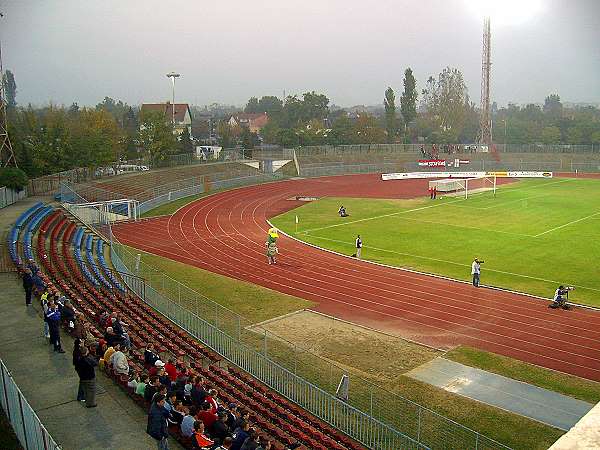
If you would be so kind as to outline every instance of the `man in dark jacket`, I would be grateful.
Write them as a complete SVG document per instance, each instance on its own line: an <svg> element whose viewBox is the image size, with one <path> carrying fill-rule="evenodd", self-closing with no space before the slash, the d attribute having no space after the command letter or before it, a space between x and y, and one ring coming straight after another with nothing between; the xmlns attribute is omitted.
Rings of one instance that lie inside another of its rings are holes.
<svg viewBox="0 0 600 450"><path fill-rule="evenodd" d="M225 438L231 434L229 427L227 424L227 414L224 410L218 413L218 418L213 425L211 434L214 439L215 443L222 444Z"/></svg>
<svg viewBox="0 0 600 450"><path fill-rule="evenodd" d="M97 364L96 360L89 354L89 350L85 347L81 347L79 358L75 359L75 354L74 357L75 369L79 376L80 380L80 386L83 393L83 397L88 408L96 407L96 388L95 367Z"/></svg>
<svg viewBox="0 0 600 450"><path fill-rule="evenodd" d="M158 447L159 450L168 450L168 432L167 419L169 415L168 411L164 407L165 397L159 393L155 398L153 402L148 416L147 433L157 441Z"/></svg>
<svg viewBox="0 0 600 450"><path fill-rule="evenodd" d="M44 314L49 327L50 341L53 344L55 352L65 353L61 346L60 337L60 321L61 315L57 305L54 300L49 300L48 305L48 311Z"/></svg>
<svg viewBox="0 0 600 450"><path fill-rule="evenodd" d="M32 273L30 269L25 269L23 276L22 283L23 281L23 287L25 291L25 296L26 306L31 306L31 299L32 291L34 284Z"/></svg>

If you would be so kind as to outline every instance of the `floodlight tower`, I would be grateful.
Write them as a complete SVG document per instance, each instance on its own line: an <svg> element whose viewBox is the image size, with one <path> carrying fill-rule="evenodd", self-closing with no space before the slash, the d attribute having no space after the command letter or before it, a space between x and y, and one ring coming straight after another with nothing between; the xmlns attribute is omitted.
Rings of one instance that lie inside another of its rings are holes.
<svg viewBox="0 0 600 450"><path fill-rule="evenodd" d="M1 44L0 42L0 166L3 167L12 166L17 167L16 159L13 150L8 132L8 120L6 110L6 102L3 67L2 63ZM3 16L0 12L0 17L4 17Z"/></svg>
<svg viewBox="0 0 600 450"><path fill-rule="evenodd" d="M165 75L172 80L172 122L174 128L175 126L175 79L181 76L180 75L179 73L171 72Z"/></svg>
<svg viewBox="0 0 600 450"><path fill-rule="evenodd" d="M490 16L484 17L483 38L482 63L481 94L481 111L480 122L479 143L490 147L492 143L492 127L491 120L490 97L491 56L491 39Z"/></svg>

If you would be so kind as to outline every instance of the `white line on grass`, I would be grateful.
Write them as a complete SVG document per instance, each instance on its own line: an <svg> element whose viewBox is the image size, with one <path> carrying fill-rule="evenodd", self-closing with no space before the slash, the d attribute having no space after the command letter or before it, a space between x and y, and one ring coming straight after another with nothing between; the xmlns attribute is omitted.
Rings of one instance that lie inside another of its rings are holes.
<svg viewBox="0 0 600 450"><path fill-rule="evenodd" d="M600 210L599 212L594 213L585 217L575 220L559 226L553 228L538 234L533 237L538 237L546 234L563 228L568 226L585 220L591 218L600 214Z"/></svg>
<svg viewBox="0 0 600 450"><path fill-rule="evenodd" d="M390 253L406 256L433 261L440 262L463 267L470 269L471 265L462 263L424 256L400 252L392 250L363 245L363 248L373 249L372 250ZM493 269L486 267L485 271L520 277L538 281L549 282L557 285L562 283L562 281L551 280L515 273ZM310 237L323 240L339 243L354 247L354 243L324 237L315 235L310 235ZM600 292L600 289L579 285L572 285L575 287L582 289L591 290L591 291ZM396 266L388 266L392 268ZM419 273L425 273L424 271Z"/></svg>
<svg viewBox="0 0 600 450"><path fill-rule="evenodd" d="M518 233L511 232L500 230L494 230L475 227L448 223L433 221L419 219L408 217L401 217L400 219L418 222L425 223L440 225L450 227L468 229L487 232L507 234L516 236L525 237L534 237L533 235Z"/></svg>

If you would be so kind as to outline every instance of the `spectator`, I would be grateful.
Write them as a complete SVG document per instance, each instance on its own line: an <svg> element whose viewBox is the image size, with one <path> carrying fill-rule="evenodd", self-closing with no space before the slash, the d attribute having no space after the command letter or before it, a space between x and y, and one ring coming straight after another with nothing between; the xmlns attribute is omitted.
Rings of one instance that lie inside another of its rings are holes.
<svg viewBox="0 0 600 450"><path fill-rule="evenodd" d="M227 422L228 425L231 430L234 430L238 427L233 427L236 423L239 414L238 413L238 408L236 404L234 403L229 403L228 407L227 412L228 417Z"/></svg>
<svg viewBox="0 0 600 450"><path fill-rule="evenodd" d="M169 425L175 425L180 426L184 417L184 407L181 401L177 400L173 403L173 408L171 409L169 419L168 418Z"/></svg>
<svg viewBox="0 0 600 450"><path fill-rule="evenodd" d="M147 386L149 383L149 378L147 374L146 374L142 376L140 381L137 385L135 391L136 394L145 397L145 390Z"/></svg>
<svg viewBox="0 0 600 450"><path fill-rule="evenodd" d="M202 449L211 448L215 443L205 435L205 427L201 421L195 421L194 426L194 430L192 440L193 449Z"/></svg>
<svg viewBox="0 0 600 450"><path fill-rule="evenodd" d="M250 435L249 432L250 427L248 421L242 421L239 427L235 429L232 435L233 439L232 450L241 450L243 445Z"/></svg>
<svg viewBox="0 0 600 450"><path fill-rule="evenodd" d="M232 446L233 441L231 437L226 437L220 446L215 449L218 450L229 450L233 447Z"/></svg>
<svg viewBox="0 0 600 450"><path fill-rule="evenodd" d="M191 390L191 399L194 404L198 406L202 405L209 394L205 389L202 383L202 378L199 376L195 376L193 386Z"/></svg>
<svg viewBox="0 0 600 450"><path fill-rule="evenodd" d="M149 370L149 372L150 376L154 376L158 374L159 369L163 368L165 364L164 364L160 359L155 361L154 366L152 366Z"/></svg>
<svg viewBox="0 0 600 450"><path fill-rule="evenodd" d="M175 365L174 361L171 357L166 364L164 368L171 382L175 382L177 378L177 369Z"/></svg>
<svg viewBox="0 0 600 450"><path fill-rule="evenodd" d="M147 433L157 441L159 450L168 450L168 433L167 422L168 412L164 409L165 397L159 394L152 403L148 417L147 429Z"/></svg>
<svg viewBox="0 0 600 450"><path fill-rule="evenodd" d="M121 339L114 331L112 327L107 327L104 336L104 338L106 342L109 347L113 346L118 343L120 344L121 343Z"/></svg>
<svg viewBox="0 0 600 450"><path fill-rule="evenodd" d="M62 348L60 338L60 321L61 315L57 305L53 300L49 300L48 305L48 310L45 315L48 325L49 329L50 341L54 347L54 351L60 353L66 353Z"/></svg>
<svg viewBox="0 0 600 450"><path fill-rule="evenodd" d="M111 359L113 355L116 351L120 351L120 344L116 342L113 346L109 346L105 352L103 356L104 364L108 367L110 367L112 363Z"/></svg>
<svg viewBox="0 0 600 450"><path fill-rule="evenodd" d="M151 377L150 378L150 382L145 388L144 393L144 397L146 401L150 402L152 399L154 395L158 390L160 386L160 384L158 378L159 377L153 376Z"/></svg>
<svg viewBox="0 0 600 450"><path fill-rule="evenodd" d="M219 409L218 398L218 394L217 390L213 389L209 389L208 394L210 395L206 396L205 401L210 403L212 408L215 412Z"/></svg>
<svg viewBox="0 0 600 450"><path fill-rule="evenodd" d="M201 410L198 414L198 420L201 420L204 424L206 430L211 430L218 417L217 416L216 411L209 402L205 401L201 406Z"/></svg>
<svg viewBox="0 0 600 450"><path fill-rule="evenodd" d="M80 339L76 339L74 343L73 353L72 358L72 363L75 368L76 372L79 359L82 357L83 351L83 343ZM78 386L77 401L85 401L84 393L81 381Z"/></svg>
<svg viewBox="0 0 600 450"><path fill-rule="evenodd" d="M250 411L248 410L241 410L240 415L236 420L231 428L235 430L236 429L241 426L241 423L245 421L250 423Z"/></svg>
<svg viewBox="0 0 600 450"><path fill-rule="evenodd" d="M259 436L255 428L254 427L250 427L248 431L248 436L239 450L256 450L259 444Z"/></svg>
<svg viewBox="0 0 600 450"><path fill-rule="evenodd" d="M223 443L225 438L231 434L231 432L227 424L227 419L228 417L226 411L222 411L218 413L218 419L214 423L211 431L211 435L215 441L215 442L219 443Z"/></svg>
<svg viewBox="0 0 600 450"><path fill-rule="evenodd" d="M164 406L166 410L166 400L168 391L166 386L162 385L159 384L158 388L156 392L153 396L151 400L151 403L153 403L158 395L162 395L165 399L165 404Z"/></svg>
<svg viewBox="0 0 600 450"><path fill-rule="evenodd" d="M185 437L191 437L194 433L194 424L196 421L195 416L197 412L197 408L193 406L190 408L184 407L184 413L181 424L181 434Z"/></svg>
<svg viewBox="0 0 600 450"><path fill-rule="evenodd" d="M128 375L129 371L129 367L127 359L127 354L126 356L127 349L121 350L119 345L117 343L117 348L110 358L110 364L115 372L120 375Z"/></svg>
<svg viewBox="0 0 600 450"><path fill-rule="evenodd" d="M127 324L121 321L120 320L116 312L113 312L111 315L110 322L114 332L119 338L124 346L127 348L131 348L131 343L129 337L124 328Z"/></svg>
<svg viewBox="0 0 600 450"><path fill-rule="evenodd" d="M63 298L62 302L62 306L59 307L61 314L61 319L64 324L66 324L71 332L75 327L75 317L76 311L71 302L67 297L61 297Z"/></svg>
<svg viewBox="0 0 600 450"><path fill-rule="evenodd" d="M193 402L192 395L191 395L193 388L193 383L191 378L188 378L184 386L184 399L188 404L192 404Z"/></svg>
<svg viewBox="0 0 600 450"><path fill-rule="evenodd" d="M179 373L176 381L172 389L176 392L178 400L184 401L185 399L185 387L187 383L188 379L188 378L185 374L181 373Z"/></svg>
<svg viewBox="0 0 600 450"><path fill-rule="evenodd" d="M83 395L87 408L96 407L96 386L95 367L97 364L96 360L89 354L89 350L84 347L81 350L81 356L77 359L75 367L80 379L80 385L83 391Z"/></svg>
<svg viewBox="0 0 600 450"><path fill-rule="evenodd" d="M171 381L168 375L165 371L164 368L158 368L157 375L159 378L160 383L165 386L169 389L171 388Z"/></svg>
<svg viewBox="0 0 600 450"><path fill-rule="evenodd" d="M42 309L44 316L44 327L43 336L48 339L50 339L49 328L49 324L46 315L48 311L48 301L49 293L46 289L42 294L40 298Z"/></svg>
<svg viewBox="0 0 600 450"><path fill-rule="evenodd" d="M137 386L141 381L139 373L137 371L133 371L130 375L129 379L127 384L128 388L132 389L133 392L136 392Z"/></svg>
<svg viewBox="0 0 600 450"><path fill-rule="evenodd" d="M259 437L259 444L256 450L270 450L271 448L271 441L267 436L263 435Z"/></svg>
<svg viewBox="0 0 600 450"><path fill-rule="evenodd" d="M31 299L32 291L34 284L34 282L31 270L28 267L24 272L22 281L25 292L25 298L26 306L31 306Z"/></svg>
<svg viewBox="0 0 600 450"><path fill-rule="evenodd" d="M169 413L170 414L174 407L174 405L176 401L176 396L175 392L171 392L167 394L167 396L165 404L165 408Z"/></svg>
<svg viewBox="0 0 600 450"><path fill-rule="evenodd" d="M146 348L144 353L144 357L145 365L149 368L154 367L156 361L160 359L160 358L156 352L155 354L154 345L151 343L149 343Z"/></svg>

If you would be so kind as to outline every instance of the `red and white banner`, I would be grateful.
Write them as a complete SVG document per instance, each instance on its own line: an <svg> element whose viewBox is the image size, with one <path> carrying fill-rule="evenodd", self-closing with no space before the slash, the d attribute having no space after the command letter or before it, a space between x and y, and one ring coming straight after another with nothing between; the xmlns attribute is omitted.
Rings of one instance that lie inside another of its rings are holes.
<svg viewBox="0 0 600 450"><path fill-rule="evenodd" d="M444 160L434 159L436 160L418 160L418 165L423 167L445 167L446 165L446 161Z"/></svg>
<svg viewBox="0 0 600 450"><path fill-rule="evenodd" d="M419 172L397 173L382 174L381 177L384 181L388 180L430 178L478 178L487 176L491 176L511 178L553 178L553 172L519 171L494 171L486 172L481 171L465 172L456 172Z"/></svg>

